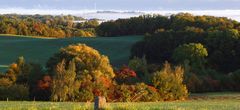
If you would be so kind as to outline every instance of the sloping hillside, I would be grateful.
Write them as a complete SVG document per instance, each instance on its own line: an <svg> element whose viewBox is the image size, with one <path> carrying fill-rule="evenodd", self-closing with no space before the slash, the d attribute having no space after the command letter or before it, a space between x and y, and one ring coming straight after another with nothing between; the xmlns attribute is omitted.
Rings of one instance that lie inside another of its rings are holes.
<svg viewBox="0 0 240 110"><path fill-rule="evenodd" d="M96 49L102 54L103 54L109 57L112 65L115 66L119 66L125 64L127 64L130 53L131 46L136 42L142 39L144 37L140 36L136 36L114 37L107 37L85 38L79 38L57 39L44 39L38 38L20 37L0 36L0 69L2 72L5 68L6 70L6 65L8 65L15 61L19 56L24 56L24 57L27 61L39 63L45 65L45 64L49 57L53 55L56 52L62 47L64 47L70 44L79 43L83 43Z"/></svg>

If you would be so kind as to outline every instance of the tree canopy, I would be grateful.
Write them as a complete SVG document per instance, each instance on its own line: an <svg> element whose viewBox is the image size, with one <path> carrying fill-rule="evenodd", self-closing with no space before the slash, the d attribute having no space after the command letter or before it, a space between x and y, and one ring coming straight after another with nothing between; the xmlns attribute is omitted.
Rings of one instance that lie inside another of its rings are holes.
<svg viewBox="0 0 240 110"><path fill-rule="evenodd" d="M185 44L181 45L175 49L173 54L173 58L176 62L180 62L182 63L186 60L190 61L192 63L198 63L198 64L202 62L205 59L203 58L208 56L208 53L206 49L202 44L198 43L191 43L189 44Z"/></svg>
<svg viewBox="0 0 240 110"><path fill-rule="evenodd" d="M64 48L60 49L60 51L50 58L47 64L47 67L49 71L49 73L52 73L54 77L53 82L55 82L53 86L57 91L55 91L56 95L53 95L53 99L56 100L61 100L63 101L67 99L71 99L71 97L69 98L64 97L69 93L70 93L69 90L77 90L74 94L72 99L74 99L80 101L92 101L95 95L107 95L107 90L112 84L112 79L113 79L115 75L108 59L109 58L103 55L102 55L96 50L83 44L77 44L73 45L70 45ZM66 76L69 76L73 78L75 82L79 82L74 86L78 86L74 88L76 89L70 89L72 85L72 81L69 80L72 79ZM61 90L63 89L58 87L64 87L63 86L67 88L63 90ZM61 81L65 81L67 83L65 84L61 83ZM63 85L61 86L57 86L58 84ZM74 78L74 74L76 74L76 77ZM89 95L85 97L86 94L90 94ZM72 63L70 62L74 62L74 66ZM65 94L66 95L61 95L61 94ZM71 73L72 75L69 74Z"/></svg>
<svg viewBox="0 0 240 110"><path fill-rule="evenodd" d="M10 14L6 15L0 15L0 33L3 34L21 35L32 36L54 37L58 38L71 37L91 37L95 36L95 28L99 25L97 20L86 20L86 22L77 22L80 20L84 21L85 19L78 17L69 15L67 16L60 16L40 15L19 15Z"/></svg>

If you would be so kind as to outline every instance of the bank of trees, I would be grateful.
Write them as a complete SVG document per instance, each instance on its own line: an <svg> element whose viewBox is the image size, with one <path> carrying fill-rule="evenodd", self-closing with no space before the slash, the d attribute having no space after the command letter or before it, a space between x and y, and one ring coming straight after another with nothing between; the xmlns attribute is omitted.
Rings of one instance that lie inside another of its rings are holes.
<svg viewBox="0 0 240 110"><path fill-rule="evenodd" d="M134 35L145 35L144 39L133 45L130 59L138 59L145 58L148 64L144 63L146 70L155 70L163 65L166 60L176 65L182 65L185 70L186 76L184 80L191 92L217 91L226 90L240 90L239 86L235 86L239 84L235 77L239 75L240 63L240 52L239 48L240 40L240 22L223 17L203 16L196 16L186 13L179 13L171 16L151 15L144 15L139 17L135 17L127 19L119 19L115 21L104 22L101 25L97 27L97 34L101 36L106 36L111 37L111 36ZM144 79L149 79L147 76L151 77L153 75L145 75L149 73L143 72Z"/></svg>
<svg viewBox="0 0 240 110"><path fill-rule="evenodd" d="M138 57L140 58L145 57L150 64L161 65L166 61L172 62L177 65L183 65L186 71L188 77L185 78L186 84L191 88L195 88L192 92L210 91L233 90L239 90L240 88L235 85L239 84L237 80L232 76L238 75L238 71L240 68L240 52L239 48L240 40L239 27L239 23L237 22L221 18L218 18L202 16L202 18L209 18L205 23L199 22L201 23L196 22L197 16L190 16L190 18L195 18L190 22L189 16L180 14L181 15L176 15L178 19L189 19L183 23L179 23L185 20L179 20L178 24L173 27L169 29L157 29L154 33L146 34L144 39L141 41L136 43L132 48L132 57ZM217 21L213 22L213 20L214 19ZM211 22L210 26L208 22Z"/></svg>
<svg viewBox="0 0 240 110"><path fill-rule="evenodd" d="M224 17L203 16L194 16L190 14L186 13L179 13L181 14L172 15L168 17L169 16L153 15L143 15L138 17L134 17L127 19L119 19L115 21L111 21L102 23L96 30L98 35L111 37L111 36L132 35L143 35L146 33L153 33L158 30L171 30L176 31L187 30L191 31L192 30L199 32L205 31L208 30L214 30L231 29L235 29L240 30L240 24L236 21L228 19Z"/></svg>
<svg viewBox="0 0 240 110"><path fill-rule="evenodd" d="M159 68L159 71L152 72L153 77L149 77L149 81L144 80L144 74L151 73L147 69L140 64L142 63L146 63L144 59L138 59L132 60L130 64L114 70L112 66L111 66L107 57L101 54L96 50L83 44L76 44L74 45L70 45L62 49L50 58L46 66L46 70L45 71L41 65L26 62L23 57L21 57L9 67L8 71L0 76L0 94L1 92L0 100L23 100L68 101L75 101L79 102L93 101L95 96L105 96L108 102L118 102L122 101L124 102L155 101L184 100L188 98L188 92L186 86L183 82L184 74L184 69L181 67L174 67L167 63L163 68ZM135 70L139 70L136 74ZM129 67L135 68L133 70Z"/></svg>
<svg viewBox="0 0 240 110"><path fill-rule="evenodd" d="M239 48L240 40L239 31L235 29L227 29L223 30L219 30L199 32L190 31L163 31L157 32L147 36L141 41L135 44L132 49L132 58L137 56L138 58L145 57L150 64L161 65L166 61L168 61L178 65L183 65L187 73L190 73L186 79L186 84L191 84L187 80L196 80L191 82L201 84L199 85L194 85L199 89L194 91L210 91L233 90L239 90L238 81L232 76L240 74L238 72L234 72L239 70L240 59L240 52Z"/></svg>
<svg viewBox="0 0 240 110"><path fill-rule="evenodd" d="M89 20L85 22L79 22L77 21L84 20L83 18L69 15L67 16L60 16L40 15L0 15L0 34L7 34L20 35L33 36L54 37L58 38L73 37L91 37L95 36L95 29L98 25L98 22L95 20Z"/></svg>

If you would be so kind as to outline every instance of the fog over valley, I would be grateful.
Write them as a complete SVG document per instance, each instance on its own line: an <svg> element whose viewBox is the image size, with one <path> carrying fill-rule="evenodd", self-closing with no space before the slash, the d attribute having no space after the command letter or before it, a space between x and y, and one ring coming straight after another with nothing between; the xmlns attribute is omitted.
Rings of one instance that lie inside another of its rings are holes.
<svg viewBox="0 0 240 110"><path fill-rule="evenodd" d="M184 13L190 13L194 15L207 15L221 17L226 17L235 20L240 21L240 10L174 10L176 11L170 10L172 11L164 10L151 10L153 11L148 10L144 11L134 10L85 10L77 10L57 9L34 9L16 8L8 8L4 9L0 9L0 14L15 14L32 15L36 14L45 15L71 15L80 16L87 19L92 19L94 18L106 20L115 20L119 18L125 18L134 17L146 14L160 14L166 16L168 16L172 14L175 14L183 12Z"/></svg>
<svg viewBox="0 0 240 110"><path fill-rule="evenodd" d="M181 12L186 12L191 13L195 15L209 15L214 16L227 17L235 20L240 21L240 10L239 3L240 5L240 0L7 0L9 1L4 0L0 0L0 14L36 14L47 15L45 14L52 15L61 15L61 14L65 15L69 14L83 17L87 19L96 18L108 20L116 19L121 18L127 18L137 16L144 14L157 14L166 15L175 14Z"/></svg>

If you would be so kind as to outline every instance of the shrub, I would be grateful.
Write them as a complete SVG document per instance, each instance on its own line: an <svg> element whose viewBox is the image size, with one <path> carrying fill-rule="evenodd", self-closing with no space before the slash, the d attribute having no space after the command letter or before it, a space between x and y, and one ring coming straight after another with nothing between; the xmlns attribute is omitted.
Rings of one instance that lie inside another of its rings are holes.
<svg viewBox="0 0 240 110"><path fill-rule="evenodd" d="M122 78L131 77L136 77L136 74L133 70L126 66L123 66L117 73L118 76Z"/></svg>
<svg viewBox="0 0 240 110"><path fill-rule="evenodd" d="M51 93L51 89L52 79L49 75L45 75L40 77L42 77L42 78L37 80L35 83L30 86L31 88L29 89L30 95L30 99L33 100L48 101L50 99Z"/></svg>
<svg viewBox="0 0 240 110"><path fill-rule="evenodd" d="M83 89L79 91L78 91L75 96L76 97L76 101L81 101L86 102L90 101L90 102L94 100L94 95L92 91L91 90Z"/></svg>
<svg viewBox="0 0 240 110"><path fill-rule="evenodd" d="M132 93L134 86L132 85L128 85L122 84L124 85L118 85L116 89L118 90L115 90L115 97L118 102L130 102L131 100L131 99L133 92Z"/></svg>
<svg viewBox="0 0 240 110"><path fill-rule="evenodd" d="M215 79L210 76L203 76L203 80L202 78L203 82L203 85L202 86L204 91L208 91L212 92L215 91L219 91L220 89L219 90L220 86L220 81Z"/></svg>
<svg viewBox="0 0 240 110"><path fill-rule="evenodd" d="M151 75L148 70L148 65L146 60L144 56L143 58L134 57L134 58L130 60L128 66L136 72L137 76L140 80L141 82L145 82L146 84L150 84L151 82L150 83L151 77Z"/></svg>
<svg viewBox="0 0 240 110"><path fill-rule="evenodd" d="M135 100L134 98L133 101L137 101L150 102L155 102L161 100L161 98L156 88L152 86L149 86L143 83L140 83L136 85L136 89L137 93L139 91L143 94L137 95L135 96L137 96Z"/></svg>
<svg viewBox="0 0 240 110"><path fill-rule="evenodd" d="M5 87L1 86L0 89L0 95L1 93L0 98L0 100L6 100L8 98L10 100L28 100L29 93L28 91L28 87L27 87L23 85L11 85L13 86Z"/></svg>
<svg viewBox="0 0 240 110"><path fill-rule="evenodd" d="M140 72L142 74L147 74L148 73L147 66L147 62L144 56L143 58L134 57L134 58L130 60L128 66L135 71ZM140 74L139 76L141 76Z"/></svg>
<svg viewBox="0 0 240 110"><path fill-rule="evenodd" d="M154 73L153 82L154 86L157 88L160 95L163 100L182 100L186 99L188 95L188 91L186 86L187 85L183 84L183 78L184 72L183 68L179 66L174 69L172 69L170 64L165 62L164 67L161 71L158 71Z"/></svg>
<svg viewBox="0 0 240 110"><path fill-rule="evenodd" d="M136 71L134 71L128 67L126 66L121 67L123 68L119 68L121 69L117 71L116 74L115 80L120 84L124 84L122 83L128 84L132 84L136 83L138 79L137 80L137 76L135 72Z"/></svg>
<svg viewBox="0 0 240 110"><path fill-rule="evenodd" d="M146 102L159 101L160 99L159 95L157 91L158 90L153 87L149 86L143 83L139 83L134 85L129 85L121 84L123 85L118 85L115 92L115 97L116 101L123 102L139 102L141 101Z"/></svg>
<svg viewBox="0 0 240 110"><path fill-rule="evenodd" d="M240 91L240 86L239 88L240 80L240 70L238 70L234 72L233 73L231 76L232 81L234 82L234 86L235 90L236 90Z"/></svg>
<svg viewBox="0 0 240 110"><path fill-rule="evenodd" d="M189 74L191 75L187 77L189 78L185 79L186 81L185 80L188 90L191 92L201 92L202 90L202 83L203 83L202 79L201 79L195 74Z"/></svg>
<svg viewBox="0 0 240 110"><path fill-rule="evenodd" d="M4 87L11 86L13 82L9 80L11 79L7 78L3 78L5 77L1 78L0 79L0 87L3 86Z"/></svg>

